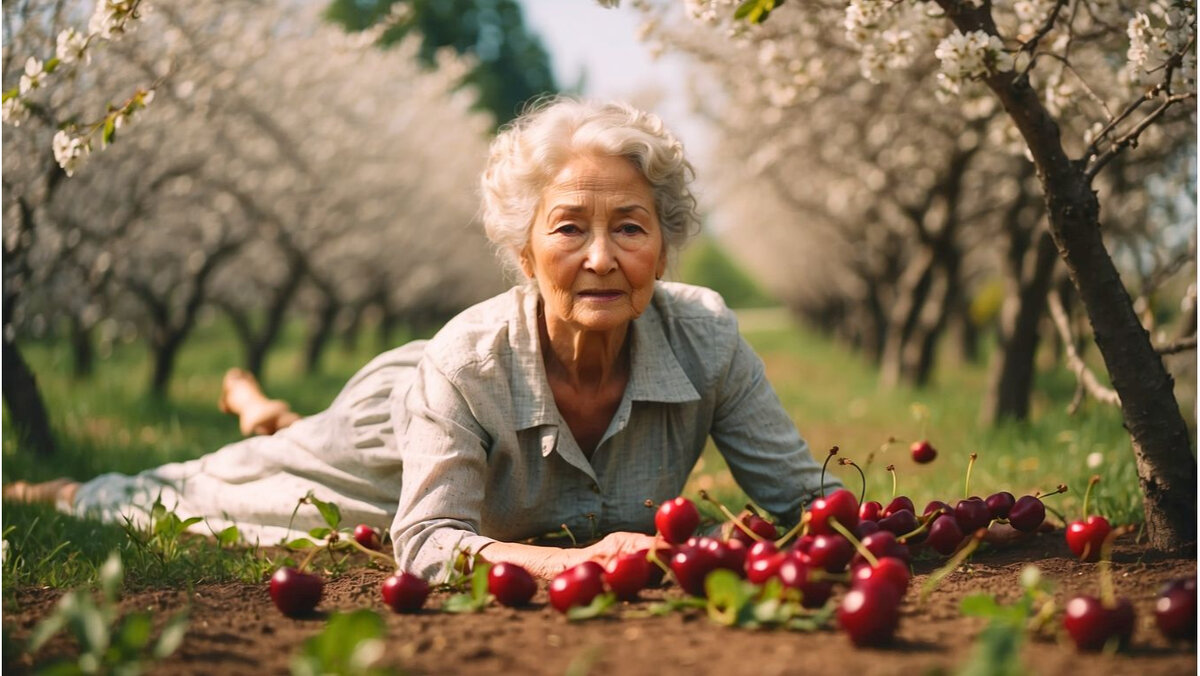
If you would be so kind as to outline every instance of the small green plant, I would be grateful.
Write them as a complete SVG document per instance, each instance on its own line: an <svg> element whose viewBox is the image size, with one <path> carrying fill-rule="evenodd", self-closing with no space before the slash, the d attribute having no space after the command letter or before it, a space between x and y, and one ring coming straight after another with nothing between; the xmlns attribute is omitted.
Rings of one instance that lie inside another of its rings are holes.
<svg viewBox="0 0 1200 676"><path fill-rule="evenodd" d="M477 557L474 562L469 580L470 584L467 591L455 594L448 598L443 606L443 611L451 613L467 613L483 611L493 598L489 591L488 580L491 564Z"/></svg>
<svg viewBox="0 0 1200 676"><path fill-rule="evenodd" d="M989 624L980 634L977 648L973 656L959 672L959 676L1020 676L1026 672L1020 661L1020 650L1027 634L1044 631L1055 616L1055 607L1050 583L1044 580L1037 566L1029 565L1021 573L1022 596L1012 604L1005 605L998 602L995 597L987 594L976 594L963 599L959 607L964 614L989 619Z"/></svg>
<svg viewBox="0 0 1200 676"><path fill-rule="evenodd" d="M720 624L745 628L779 627L795 631L815 631L829 626L834 610L833 603L814 611L803 608L798 591L785 588L776 577L761 586L744 580L730 570L718 569L709 574L705 580L706 609L710 618Z"/></svg>
<svg viewBox="0 0 1200 676"><path fill-rule="evenodd" d="M191 517L183 520L172 510L168 510L163 503L161 492L156 498L149 512L149 525L145 528L138 527L127 518L124 527L131 541L155 557L163 568L176 561L184 550L183 538L189 527L202 521L202 517Z"/></svg>
<svg viewBox="0 0 1200 676"><path fill-rule="evenodd" d="M156 640L153 636L153 615L139 611L120 618L118 604L124 581L124 569L120 556L114 551L99 570L100 602L96 603L90 590L72 590L62 597L53 612L35 627L28 644L29 654L36 654L47 642L65 629L71 633L80 648L80 654L74 661L62 660L55 663L42 673L69 674L85 674L106 673L131 675L140 673L148 662L162 659L172 654L182 642L187 626L187 612L183 611L170 618Z"/></svg>
<svg viewBox="0 0 1200 676"><path fill-rule="evenodd" d="M385 631L385 623L379 615L369 609L361 609L348 613L334 613L329 619L321 633L307 640L300 651L291 660L291 673L295 676L321 676L327 674L338 674L344 676L383 676L396 673L393 669L375 666L384 654L385 644L383 638Z"/></svg>
<svg viewBox="0 0 1200 676"><path fill-rule="evenodd" d="M307 504L313 505L321 515L326 525L313 528L307 532L307 537L297 538L283 544L287 548L293 550L311 550L298 568L304 571L317 553L324 551L330 555L331 567L335 570L343 569L347 563L348 556L337 557L338 552L355 549L367 555L370 560L381 562L388 569L396 564L391 556L368 548L359 543L350 529L341 529L341 511L337 504L317 498L311 490L299 500L292 516L292 520L301 507Z"/></svg>

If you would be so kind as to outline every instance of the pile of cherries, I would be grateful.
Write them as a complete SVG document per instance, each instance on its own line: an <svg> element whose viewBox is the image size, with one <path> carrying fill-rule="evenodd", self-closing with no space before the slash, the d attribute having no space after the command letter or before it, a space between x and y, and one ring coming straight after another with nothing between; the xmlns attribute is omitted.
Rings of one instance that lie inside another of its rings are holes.
<svg viewBox="0 0 1200 676"><path fill-rule="evenodd" d="M899 623L901 603L910 584L910 558L921 549L960 560L971 552L993 523L1004 523L1025 534L1042 528L1047 512L1039 494L1016 497L1007 492L959 500L953 505L934 499L918 515L911 498L896 496L886 506L874 501L861 502L848 490L840 489L813 501L797 526L782 536L775 524L752 511L736 516L701 492L729 518L724 538L697 534L702 518L694 502L679 496L656 507L655 524L661 543L657 548L614 557L605 567L591 560L559 573L548 584L549 605L561 613L589 605L608 589L619 600L634 601L643 589L661 584L667 571L686 594L703 598L707 576L717 569L730 570L757 586L774 579L806 609L826 606L840 583L847 588L836 608L837 623L856 646L877 646L891 643ZM1084 518L1067 523L1067 546L1081 561L1101 561L1101 595L1070 598L1065 607L1063 626L1080 650L1097 650L1111 644L1128 645L1135 625L1133 605L1114 594L1106 563L1113 538L1120 533L1102 516L1088 514L1088 502L1098 477L1091 478L1084 500ZM1196 582L1194 577L1169 583L1160 593L1155 610L1155 620L1167 640L1196 640ZM321 599L323 579L294 568L280 568L270 580L270 594L277 607L289 617L310 614ZM528 606L539 588L533 576L518 564L501 562L490 566L487 590L498 603L512 607ZM381 590L385 604L397 612L414 612L423 608L431 588L425 579L400 571L384 581ZM355 540L366 549L380 549L379 532L362 524L355 531ZM913 444L914 459L924 460L936 452L926 445ZM1067 490L1062 485L1049 496ZM825 464L838 452L835 446Z"/></svg>

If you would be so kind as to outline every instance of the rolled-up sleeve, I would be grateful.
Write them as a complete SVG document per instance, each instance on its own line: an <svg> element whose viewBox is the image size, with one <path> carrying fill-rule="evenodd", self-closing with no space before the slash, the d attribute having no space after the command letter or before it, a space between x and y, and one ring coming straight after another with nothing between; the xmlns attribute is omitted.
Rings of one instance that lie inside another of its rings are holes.
<svg viewBox="0 0 1200 676"><path fill-rule="evenodd" d="M788 525L798 522L802 504L820 494L820 466L812 457L806 443L787 414L773 388L766 378L763 362L739 334L728 367L720 381L711 435L737 482L754 502ZM837 479L826 475L826 492L842 486Z"/></svg>
<svg viewBox="0 0 1200 676"><path fill-rule="evenodd" d="M421 362L416 379L405 397L397 403L396 419L408 418L400 447L403 464L402 490L396 515L391 528L395 558L400 568L428 579L444 579L451 572L453 562L459 554L472 555L495 540L479 535L486 486L488 435L476 421L464 396L451 380L428 359Z"/></svg>

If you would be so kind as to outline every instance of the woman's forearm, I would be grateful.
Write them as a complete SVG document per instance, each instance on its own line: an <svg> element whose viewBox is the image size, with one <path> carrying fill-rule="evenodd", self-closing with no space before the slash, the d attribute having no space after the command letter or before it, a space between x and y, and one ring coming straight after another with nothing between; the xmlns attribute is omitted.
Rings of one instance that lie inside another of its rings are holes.
<svg viewBox="0 0 1200 676"><path fill-rule="evenodd" d="M583 562L588 559L585 549L566 549L555 547L502 542L492 542L479 551L479 556L490 563L504 562L518 564L535 577L549 579L566 569Z"/></svg>

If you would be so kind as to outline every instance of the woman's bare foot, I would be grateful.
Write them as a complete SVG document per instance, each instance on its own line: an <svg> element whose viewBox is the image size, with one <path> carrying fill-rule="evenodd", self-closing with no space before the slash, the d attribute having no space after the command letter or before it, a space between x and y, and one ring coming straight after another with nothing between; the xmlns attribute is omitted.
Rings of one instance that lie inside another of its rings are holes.
<svg viewBox="0 0 1200 676"><path fill-rule="evenodd" d="M239 428L244 436L267 435L292 424L301 418L284 401L268 399L263 393L257 381L251 373L237 368L232 368L227 371L223 379L222 393L217 405L222 411L239 417Z"/></svg>
<svg viewBox="0 0 1200 676"><path fill-rule="evenodd" d="M36 503L53 504L64 503L68 505L73 505L75 494L81 484L69 479L62 478L40 483L31 483L23 481L17 481L3 487L3 500L26 503Z"/></svg>

